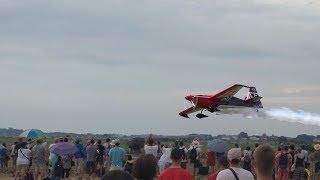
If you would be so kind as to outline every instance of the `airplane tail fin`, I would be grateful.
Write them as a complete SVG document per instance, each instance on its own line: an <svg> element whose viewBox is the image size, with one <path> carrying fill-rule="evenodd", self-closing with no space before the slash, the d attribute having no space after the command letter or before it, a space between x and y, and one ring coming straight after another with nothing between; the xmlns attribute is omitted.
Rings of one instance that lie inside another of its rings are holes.
<svg viewBox="0 0 320 180"><path fill-rule="evenodd" d="M262 97L258 95L257 91L255 87L249 87L249 91L247 97L246 96L246 101L250 101L252 102L254 107L257 108L263 108L263 106L261 102Z"/></svg>

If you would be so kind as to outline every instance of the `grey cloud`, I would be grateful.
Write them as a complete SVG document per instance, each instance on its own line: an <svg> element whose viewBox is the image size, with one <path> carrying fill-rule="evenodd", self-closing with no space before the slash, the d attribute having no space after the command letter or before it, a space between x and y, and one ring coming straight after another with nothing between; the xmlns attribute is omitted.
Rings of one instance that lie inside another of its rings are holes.
<svg viewBox="0 0 320 180"><path fill-rule="evenodd" d="M70 118L79 122L79 128L70 124L60 128L78 131L80 127L89 126L88 131L147 132L151 129L163 133L186 133L195 131L194 127L198 125L201 131L216 134L234 120L238 122L227 133L236 133L246 127L253 133L264 131L259 123L250 121L239 122L239 117L213 117L202 124L197 121L181 121L176 112L190 105L183 100L184 95L198 90L208 94L234 83L242 83L256 85L265 98L268 106L291 106L289 102L273 100L284 87L289 87L293 83L304 86L319 84L317 77L319 51L318 30L320 26L319 15L315 10L306 12L304 8L290 8L273 4L264 4L251 0L240 1L236 0L218 1L117 1L96 2L80 1L33 1L25 2L13 1L4 1L0 7L0 19L2 26L0 30L0 79L2 83L1 105L7 121L3 126L20 126L21 119L32 119L33 125L42 128L47 128L43 122L46 118L59 124ZM295 135L295 128L291 127L283 132L274 130L272 133ZM320 103L316 101L312 104L305 105L306 110L319 111L314 107ZM285 123L272 122L271 127L286 127ZM104 129L88 123L92 116L93 124L106 125ZM295 107L304 106L303 102L294 102ZM56 130L60 127L52 124L51 130ZM132 128L121 126L129 123ZM289 99L294 101L294 97L285 95ZM107 127L111 123L115 128ZM301 131L308 126L301 126ZM184 130L176 132L176 128ZM316 129L310 133L316 133ZM222 128L213 127L217 125Z"/></svg>

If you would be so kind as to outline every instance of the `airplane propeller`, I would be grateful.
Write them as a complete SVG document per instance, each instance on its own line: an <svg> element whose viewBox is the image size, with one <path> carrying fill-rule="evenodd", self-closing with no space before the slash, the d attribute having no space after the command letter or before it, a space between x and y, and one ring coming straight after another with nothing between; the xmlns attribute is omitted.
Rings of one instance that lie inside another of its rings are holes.
<svg viewBox="0 0 320 180"><path fill-rule="evenodd" d="M196 108L198 103L198 97L194 96L196 97L192 97L194 98L190 101L194 108Z"/></svg>

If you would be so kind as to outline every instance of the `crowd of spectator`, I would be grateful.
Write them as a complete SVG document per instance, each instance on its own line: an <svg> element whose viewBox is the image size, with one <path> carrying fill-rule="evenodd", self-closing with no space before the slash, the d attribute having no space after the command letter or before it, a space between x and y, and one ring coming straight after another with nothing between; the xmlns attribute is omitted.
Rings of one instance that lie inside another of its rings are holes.
<svg viewBox="0 0 320 180"><path fill-rule="evenodd" d="M194 140L187 149L182 141L177 141L170 144L162 144L154 140L151 135L146 140L139 150L139 156L134 156L134 149L126 149L122 147L119 140L113 140L107 139L104 141L91 139L84 142L78 139L74 140L69 137L65 137L55 138L52 144L48 144L45 139L29 140L25 141L22 137L9 148L4 142L0 147L0 152L1 172L8 175L11 168L13 179L28 179L32 180L47 179L57 180L64 179L70 179L71 173L74 178L83 179L124 180L136 179L139 180L190 180L200 177L210 180L284 180L308 180L319 179L320 163L320 144L314 145L314 151L310 152L306 150L305 146L283 145L276 149L272 146L265 144L260 145L256 144L254 148L246 147L243 151L238 144L224 153L217 153L210 150L206 150L205 157L199 140ZM72 143L76 150L71 154L56 154L51 152L50 148L61 143ZM12 162L9 169L8 162Z"/></svg>

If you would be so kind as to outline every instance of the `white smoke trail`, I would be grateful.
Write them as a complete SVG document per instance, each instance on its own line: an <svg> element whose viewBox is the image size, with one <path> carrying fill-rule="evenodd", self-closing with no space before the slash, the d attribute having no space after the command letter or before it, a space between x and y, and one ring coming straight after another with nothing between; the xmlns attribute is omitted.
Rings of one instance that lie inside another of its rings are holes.
<svg viewBox="0 0 320 180"><path fill-rule="evenodd" d="M298 122L303 124L314 125L319 125L320 127L320 114L313 113L309 112L306 112L302 110L295 111L289 108L283 107L281 108L275 108L267 110L263 110L262 112L263 114L262 116L266 118L269 118L282 121L294 122Z"/></svg>
<svg viewBox="0 0 320 180"><path fill-rule="evenodd" d="M219 113L224 114L240 114L247 118L251 118L249 119L256 118L273 119L275 120L291 122L296 122L309 125L316 125L320 126L320 114L308 112L301 110L299 110L295 111L289 108L285 107L284 107L279 108L265 109L260 109L257 111L253 109L242 108L238 108L220 111L222 112Z"/></svg>

